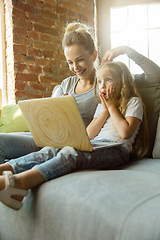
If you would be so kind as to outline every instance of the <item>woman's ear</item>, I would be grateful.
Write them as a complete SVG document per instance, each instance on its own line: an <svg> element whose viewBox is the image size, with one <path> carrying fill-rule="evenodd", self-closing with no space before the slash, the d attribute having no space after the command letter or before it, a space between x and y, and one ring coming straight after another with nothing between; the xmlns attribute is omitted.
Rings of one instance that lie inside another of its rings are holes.
<svg viewBox="0 0 160 240"><path fill-rule="evenodd" d="M93 55L93 59L95 62L96 59L98 54L96 50L94 50Z"/></svg>

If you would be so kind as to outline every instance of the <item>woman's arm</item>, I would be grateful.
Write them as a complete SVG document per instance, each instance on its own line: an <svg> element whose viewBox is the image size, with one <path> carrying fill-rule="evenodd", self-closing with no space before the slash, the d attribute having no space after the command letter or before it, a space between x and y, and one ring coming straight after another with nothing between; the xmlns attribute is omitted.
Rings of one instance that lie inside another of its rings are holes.
<svg viewBox="0 0 160 240"><path fill-rule="evenodd" d="M143 69L146 78L153 79L155 80L160 78L160 67L148 58L139 53L133 49L127 46L120 46L107 51L104 55L102 59L102 62L107 61L111 61L115 58L120 55L127 54L128 57L130 58ZM142 74L137 74L136 73L135 78L139 78L142 77Z"/></svg>
<svg viewBox="0 0 160 240"><path fill-rule="evenodd" d="M52 92L52 96L50 97L56 97L61 96L64 94L60 94L61 90L61 86L60 85L56 85L58 86L55 86Z"/></svg>
<svg viewBox="0 0 160 240"><path fill-rule="evenodd" d="M60 85L55 86L52 93L52 97L58 97L71 93L75 87L76 81L77 83L77 78L75 76L71 76L67 78L62 81Z"/></svg>
<svg viewBox="0 0 160 240"><path fill-rule="evenodd" d="M131 50L132 49L127 46L120 46L109 50L107 50L102 59L102 63L104 63L106 61L114 61L112 60L120 55L126 54L129 55L131 51Z"/></svg>

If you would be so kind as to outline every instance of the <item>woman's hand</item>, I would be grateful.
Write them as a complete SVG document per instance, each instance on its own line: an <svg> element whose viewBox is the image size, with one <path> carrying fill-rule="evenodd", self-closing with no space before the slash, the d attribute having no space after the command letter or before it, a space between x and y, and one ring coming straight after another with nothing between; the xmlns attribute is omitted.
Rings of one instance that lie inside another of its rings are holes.
<svg viewBox="0 0 160 240"><path fill-rule="evenodd" d="M106 61L113 61L114 58L118 57L118 56L126 53L128 56L131 50L128 46L119 46L121 47L112 48L114 49L107 50L102 59L102 63L104 63Z"/></svg>

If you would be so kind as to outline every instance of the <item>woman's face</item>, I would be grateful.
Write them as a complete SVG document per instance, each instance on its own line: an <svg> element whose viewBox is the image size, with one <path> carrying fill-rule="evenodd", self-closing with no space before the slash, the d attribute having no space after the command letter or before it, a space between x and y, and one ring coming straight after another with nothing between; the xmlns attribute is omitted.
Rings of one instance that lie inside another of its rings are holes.
<svg viewBox="0 0 160 240"><path fill-rule="evenodd" d="M65 47L64 52L66 59L69 65L69 69L82 80L91 80L89 79L93 78L93 64L96 59L97 55L97 53L95 50L91 55L88 50L85 50L84 46L83 46L76 44L68 47Z"/></svg>

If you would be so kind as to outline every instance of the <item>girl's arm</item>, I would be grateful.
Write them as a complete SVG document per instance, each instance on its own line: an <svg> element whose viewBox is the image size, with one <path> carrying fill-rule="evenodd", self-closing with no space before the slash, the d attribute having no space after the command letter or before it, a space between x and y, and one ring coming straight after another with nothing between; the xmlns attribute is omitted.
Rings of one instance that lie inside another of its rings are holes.
<svg viewBox="0 0 160 240"><path fill-rule="evenodd" d="M122 116L118 108L119 104L121 100L122 99L118 100L117 99L115 95L115 90L114 86L111 86L109 90L108 88L108 98L107 98L103 95L101 98L102 100L106 105L113 122L113 123L119 134L121 138L125 139L129 139L132 136L136 129L140 121L138 118L129 116L125 118Z"/></svg>
<svg viewBox="0 0 160 240"><path fill-rule="evenodd" d="M91 140L95 138L98 134L105 123L109 115L109 112L106 104L103 100L102 98L103 94L99 91L99 94L103 108L103 109L99 116L97 117L99 118L94 118L88 126L86 130L87 130L88 135Z"/></svg>
<svg viewBox="0 0 160 240"><path fill-rule="evenodd" d="M136 129L140 121L141 120L135 117L129 117L123 118L118 109L116 105L110 105L109 109L108 107L108 112L107 110L102 112L98 118L94 118L87 128L87 132L90 139L94 139L98 134L103 126L107 119L109 114L112 118L113 123L119 134L121 138L125 139L129 139L132 136Z"/></svg>
<svg viewBox="0 0 160 240"><path fill-rule="evenodd" d="M129 139L132 136L136 129L140 121L141 120L135 117L129 117L123 118L118 109L114 106L113 106L109 108L109 111L112 118L113 123L119 134L121 138L125 139Z"/></svg>
<svg viewBox="0 0 160 240"><path fill-rule="evenodd" d="M88 126L87 129L86 128L89 138L90 139L94 139L98 134L106 121L108 117L109 113L107 109L103 109L102 113L100 114L98 118L94 118Z"/></svg>

